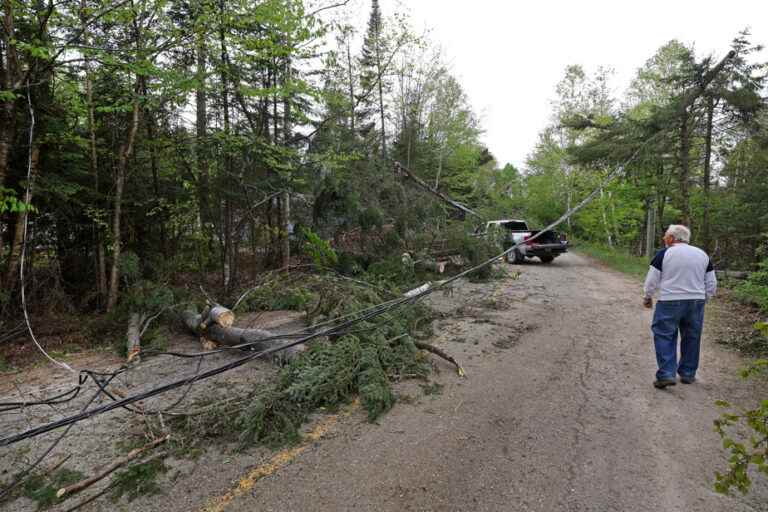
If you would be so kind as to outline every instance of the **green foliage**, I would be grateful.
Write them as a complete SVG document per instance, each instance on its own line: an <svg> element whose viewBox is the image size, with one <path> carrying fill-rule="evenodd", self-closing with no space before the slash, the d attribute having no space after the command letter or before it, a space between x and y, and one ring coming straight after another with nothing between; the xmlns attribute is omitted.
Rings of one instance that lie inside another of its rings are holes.
<svg viewBox="0 0 768 512"><path fill-rule="evenodd" d="M417 283L418 280L413 266L404 263L401 256L391 256L382 259L371 264L368 268L365 275L366 279L381 286L392 289L407 288Z"/></svg>
<svg viewBox="0 0 768 512"><path fill-rule="evenodd" d="M305 249L312 259L315 265L320 268L334 268L338 263L338 257L328 241L321 239L316 233L305 227L302 232L307 240L305 244Z"/></svg>
<svg viewBox="0 0 768 512"><path fill-rule="evenodd" d="M161 474L166 473L169 469L165 464L163 458L154 458L147 461L135 464L126 469L115 474L111 482L111 488L110 495L113 502L116 502L125 495L130 502L139 497L159 494L162 490L157 481Z"/></svg>
<svg viewBox="0 0 768 512"><path fill-rule="evenodd" d="M716 473L715 491L728 495L734 489L745 495L750 489L753 482L750 473L750 468L768 478L768 400L763 400L753 408L739 411L723 413L714 423L715 431L721 436L723 449L728 450L730 454L728 471ZM765 373L768 369L768 360L757 360L742 372L743 378L748 378ZM719 407L732 409L731 403L721 400L716 403ZM736 434L743 429L747 430L749 434L745 436Z"/></svg>
<svg viewBox="0 0 768 512"><path fill-rule="evenodd" d="M85 475L79 472L65 468L61 468L50 475L46 475L34 474L28 477L24 483L23 490L23 494L37 503L38 510L42 510L50 507L61 501L56 496L57 491L61 488L78 482L84 479Z"/></svg>
<svg viewBox="0 0 768 512"><path fill-rule="evenodd" d="M481 237L473 236L464 231L464 227L458 226L449 232L449 237L448 242L449 246L460 254L467 263L467 267L473 267L478 265L501 253L504 248L499 241L487 240ZM468 277L472 280L484 281L496 277L493 265L489 265L479 269Z"/></svg>
<svg viewBox="0 0 768 512"><path fill-rule="evenodd" d="M312 411L321 408L331 411L359 395L370 421L374 421L394 404L395 399L390 386L390 379L403 373L418 375L426 375L426 365L416 357L416 348L409 339L390 346L382 332L375 332L376 324L362 324L372 330L370 334L347 335L331 343L320 343L313 345L309 351L290 363L281 373L278 385L274 389L259 396L237 417L236 426L240 432L239 439L243 446L260 443L274 446L294 442L299 438L298 429Z"/></svg>
<svg viewBox="0 0 768 512"><path fill-rule="evenodd" d="M299 311L304 309L315 299L315 295L309 290L299 285L286 285L276 282L271 282L257 288L242 302L238 309L244 311L267 311L288 310Z"/></svg>
<svg viewBox="0 0 768 512"><path fill-rule="evenodd" d="M0 185L0 214L7 213L22 213L28 211L36 212L37 210L33 205L25 203L17 198L14 191L11 189L4 188Z"/></svg>
<svg viewBox="0 0 768 512"><path fill-rule="evenodd" d="M768 257L758 265L758 270L750 274L747 280L735 288L736 296L743 301L753 304L759 307L763 313L768 313Z"/></svg>
<svg viewBox="0 0 768 512"><path fill-rule="evenodd" d="M126 292L122 305L127 308L144 312L154 312L170 306L174 303L174 292L167 286L147 280L140 280L132 285Z"/></svg>

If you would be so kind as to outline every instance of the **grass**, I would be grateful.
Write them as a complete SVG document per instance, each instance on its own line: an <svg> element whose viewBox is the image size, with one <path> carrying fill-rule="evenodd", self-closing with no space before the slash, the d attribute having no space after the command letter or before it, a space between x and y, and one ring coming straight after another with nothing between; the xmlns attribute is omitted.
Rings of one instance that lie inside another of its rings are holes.
<svg viewBox="0 0 768 512"><path fill-rule="evenodd" d="M587 242L580 242L576 245L575 250L590 257L599 261L609 267L620 272L640 278L644 278L647 273L649 265L648 258L641 256L635 256L622 249L613 249L600 244L596 244Z"/></svg>
<svg viewBox="0 0 768 512"><path fill-rule="evenodd" d="M156 481L160 475L168 471L168 467L164 463L163 458L155 458L134 465L118 473L113 477L111 485L112 486L111 495L112 501L117 502L121 497L126 496L129 502L139 497L143 496L159 494L162 490Z"/></svg>
<svg viewBox="0 0 768 512"><path fill-rule="evenodd" d="M85 475L77 471L70 470L66 468L62 468L50 475L33 474L25 482L23 488L23 494L37 503L38 510L42 510L50 507L60 502L56 495L57 491L61 488L75 483L85 478Z"/></svg>

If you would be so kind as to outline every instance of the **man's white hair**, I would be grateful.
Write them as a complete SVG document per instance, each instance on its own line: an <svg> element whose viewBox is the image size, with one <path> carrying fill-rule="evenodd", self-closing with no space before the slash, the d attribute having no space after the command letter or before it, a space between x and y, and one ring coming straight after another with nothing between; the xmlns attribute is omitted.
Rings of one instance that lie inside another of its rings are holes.
<svg viewBox="0 0 768 512"><path fill-rule="evenodd" d="M669 226L666 232L667 235L671 235L676 241L688 243L690 242L691 232L686 226L682 225L673 225L675 224Z"/></svg>

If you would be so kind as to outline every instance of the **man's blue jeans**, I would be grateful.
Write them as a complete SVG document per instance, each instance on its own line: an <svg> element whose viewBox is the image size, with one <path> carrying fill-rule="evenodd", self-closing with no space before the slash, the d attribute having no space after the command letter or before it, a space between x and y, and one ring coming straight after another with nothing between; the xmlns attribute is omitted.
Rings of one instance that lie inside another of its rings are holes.
<svg viewBox="0 0 768 512"><path fill-rule="evenodd" d="M703 325L705 300L677 300L675 301L658 301L655 309L652 326L658 369L656 376L657 380L676 380L676 373L685 378L694 378L699 364L700 341ZM677 344L678 330L681 338L681 357L678 365L677 356Z"/></svg>

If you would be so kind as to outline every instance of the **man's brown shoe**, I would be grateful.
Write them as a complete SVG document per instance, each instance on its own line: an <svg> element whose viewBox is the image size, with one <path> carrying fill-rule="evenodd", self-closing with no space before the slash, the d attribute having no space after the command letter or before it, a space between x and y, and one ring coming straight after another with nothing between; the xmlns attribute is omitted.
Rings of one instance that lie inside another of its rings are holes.
<svg viewBox="0 0 768 512"><path fill-rule="evenodd" d="M654 387L658 389L663 389L669 386L672 386L676 385L676 381L671 379L665 379L663 380L657 380L653 382Z"/></svg>

